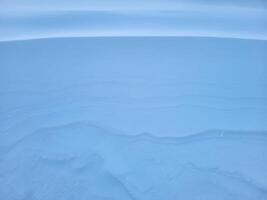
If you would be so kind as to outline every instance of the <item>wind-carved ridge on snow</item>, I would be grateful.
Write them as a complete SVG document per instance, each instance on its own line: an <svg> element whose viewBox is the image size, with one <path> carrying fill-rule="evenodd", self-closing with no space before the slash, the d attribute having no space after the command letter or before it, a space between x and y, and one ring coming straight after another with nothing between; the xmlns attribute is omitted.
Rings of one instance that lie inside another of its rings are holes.
<svg viewBox="0 0 267 200"><path fill-rule="evenodd" d="M53 133L57 134L57 131L59 131L70 128L71 129L73 128L78 130L83 128L88 129L94 130L92 133L84 131L84 133L88 138L92 137L98 141L113 137L118 138L131 139L133 142L144 141L169 145L182 145L187 143L198 142L205 140L233 140L250 141L252 140L262 142L267 142L267 131L263 130L231 130L215 129L211 129L197 133L183 136L162 136L158 136L151 133L146 132L133 135L128 135L119 130L107 127L101 127L101 124L92 123L87 121L78 121L65 124L54 126L47 127L38 129L28 134L17 140L14 144L10 145L7 149L11 150L21 143L28 140L33 137L37 137L40 135L45 135L48 133ZM69 134L74 134L75 138L75 132Z"/></svg>
<svg viewBox="0 0 267 200"><path fill-rule="evenodd" d="M1 177L0 182L6 183L9 174L13 172L14 178L8 185L12 185L23 180L27 182L21 189L21 193L14 192L10 194L13 198L20 198L29 195L30 191L36 191L31 194L33 199L41 195L45 199L50 199L49 195L55 195L62 199L77 194L77 189L81 191L80 196L87 197L107 198L116 199L147 199L181 195L186 198L188 194L185 188L199 188L190 194L197 198L200 194L214 197L218 194L226 199L242 196L248 199L261 199L267 196L267 181L261 172L265 169L260 152L266 151L267 135L266 131L260 132L213 130L186 137L157 137L147 133L131 136L116 133L88 122L76 122L63 125L40 129L22 139L1 155ZM6 184L0 184L0 196L8 193L9 189ZM63 191L71 186L72 190L64 193L64 198L55 191ZM252 157L255 165L248 165ZM49 187L44 187L48 180L51 181ZM223 162L226 158L232 162ZM39 184L32 184L37 180ZM214 188L208 192L207 188ZM230 151L234 147L235 151ZM30 172L30 177L26 178ZM151 177L146 180L146 176ZM93 182L96 186L91 185Z"/></svg>

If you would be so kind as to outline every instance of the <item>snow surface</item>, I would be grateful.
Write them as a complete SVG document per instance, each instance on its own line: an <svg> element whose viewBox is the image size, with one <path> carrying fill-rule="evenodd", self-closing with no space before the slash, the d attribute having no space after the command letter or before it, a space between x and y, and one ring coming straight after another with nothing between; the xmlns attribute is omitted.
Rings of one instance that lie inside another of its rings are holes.
<svg viewBox="0 0 267 200"><path fill-rule="evenodd" d="M2 199L57 199L61 200L70 199L112 199L116 200L139 199L159 200L166 199L184 199L197 200L202 199L243 200L266 199L267 195L266 157L267 145L266 132L246 132L212 131L182 138L166 137L155 137L149 134L141 134L134 136L120 135L106 130L86 122L80 122L60 126L41 129L30 134L2 151L1 164L0 194Z"/></svg>
<svg viewBox="0 0 267 200"><path fill-rule="evenodd" d="M44 38L81 37L93 37L148 36L180 36L230 38L267 40L267 10L258 8L248 8L225 6L213 6L210 5L194 7L195 6L151 9L107 8L100 9L94 8L78 8L71 11L67 8L60 10L34 10L26 11L22 10L16 11L2 10L2 21L0 18L0 24L2 28L0 32L0 41L21 40Z"/></svg>
<svg viewBox="0 0 267 200"><path fill-rule="evenodd" d="M83 1L47 1L46 5L36 0L26 0L22 3L17 0L2 0L0 9L0 200L148 200L267 200L267 64L266 53L267 49L266 2L258 0L248 1L169 0L122 2L118 0L90 3Z"/></svg>

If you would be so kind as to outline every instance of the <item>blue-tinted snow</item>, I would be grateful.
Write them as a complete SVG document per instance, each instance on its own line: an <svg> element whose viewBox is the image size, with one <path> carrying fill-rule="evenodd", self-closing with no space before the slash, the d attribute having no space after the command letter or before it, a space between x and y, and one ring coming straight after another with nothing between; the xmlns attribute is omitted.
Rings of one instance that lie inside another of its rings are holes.
<svg viewBox="0 0 267 200"><path fill-rule="evenodd" d="M1 162L0 192L2 199L57 199L61 200L70 199L94 199L98 200L110 199L114 200L143 199L155 200L170 199L188 199L192 200L205 199L249 200L266 199L267 193L266 187L267 183L266 174L267 168L265 163L267 147L266 132L251 132L211 131L183 138L167 137L155 137L149 134L141 134L134 136L121 135L86 122L80 122L61 126L39 129L2 151Z"/></svg>
<svg viewBox="0 0 267 200"><path fill-rule="evenodd" d="M266 3L260 0L248 1L234 1L182 0L121 2L117 0L92 2L78 1L48 1L44 4L36 0L26 0L23 4L16 0L5 0L0 3L0 102L0 200L129 200L263 200L267 199L267 92L267 67L266 52L267 48Z"/></svg>
<svg viewBox="0 0 267 200"><path fill-rule="evenodd" d="M180 36L203 37L230 38L267 40L267 13L265 9L230 7L232 6L209 6L198 7L175 7L166 9L162 8L154 9L124 9L120 8L108 9L83 9L71 10L67 9L63 10L19 11L0 10L3 16L0 20L0 24L2 28L0 32L0 41L23 40L43 38L80 37L94 37L149 36Z"/></svg>
<svg viewBox="0 0 267 200"><path fill-rule="evenodd" d="M266 60L265 56L267 45L267 41L253 40L178 37L151 37L141 38L117 37L113 38L50 39L10 42L2 42L0 47L1 55L1 129L9 139L18 131L22 137L37 128L70 123L76 121L91 121L102 126L116 129L126 134L137 134L145 132L160 136L184 136L212 129L239 130L267 130Z"/></svg>

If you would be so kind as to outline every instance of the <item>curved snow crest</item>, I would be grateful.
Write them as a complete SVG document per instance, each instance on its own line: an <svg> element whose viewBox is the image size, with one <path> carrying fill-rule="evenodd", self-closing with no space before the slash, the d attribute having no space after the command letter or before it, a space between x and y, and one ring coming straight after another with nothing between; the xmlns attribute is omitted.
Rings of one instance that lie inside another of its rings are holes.
<svg viewBox="0 0 267 200"><path fill-rule="evenodd" d="M161 138L146 134L131 136L122 135L107 129L83 122L78 122L64 125L41 129L21 140L8 151L1 155L0 176L0 197L7 200L16 199L42 199L46 200L56 198L60 200L72 198L85 199L109 199L120 200L137 199L148 200L175 199L179 198L186 199L222 199L227 200L246 199L251 200L267 198L267 178L264 154L267 150L266 132L253 132L213 130L193 136L178 138ZM23 181L19 188L14 186Z"/></svg>
<svg viewBox="0 0 267 200"><path fill-rule="evenodd" d="M265 9L248 9L230 8L204 7L203 10L194 8L166 9L146 10L124 9L106 10L77 10L45 11L39 12L35 11L5 12L0 13L1 18L0 23L1 28L0 35L0 41L25 40L47 38L82 37L112 37L135 36L178 36L229 38L263 40L267 40L267 13Z"/></svg>
<svg viewBox="0 0 267 200"><path fill-rule="evenodd" d="M55 134L63 135L69 137L73 137L75 140L77 135L78 137L83 136L86 141L88 138L87 146L91 147L106 140L110 140L112 138L116 140L120 138L124 140L131 140L136 142L144 140L148 142L163 144L167 145L171 144L176 145L181 145L189 143L202 142L206 140L223 140L250 141L267 143L267 131L263 130L262 131L258 130L257 131L249 130L234 130L212 129L193 134L186 136L157 136L153 134L147 132L131 135L126 134L119 130L98 124L86 121L77 121L55 126L47 127L36 130L30 134L23 137L14 144L13 143L13 147L18 146L22 143L33 138L44 137L49 137Z"/></svg>

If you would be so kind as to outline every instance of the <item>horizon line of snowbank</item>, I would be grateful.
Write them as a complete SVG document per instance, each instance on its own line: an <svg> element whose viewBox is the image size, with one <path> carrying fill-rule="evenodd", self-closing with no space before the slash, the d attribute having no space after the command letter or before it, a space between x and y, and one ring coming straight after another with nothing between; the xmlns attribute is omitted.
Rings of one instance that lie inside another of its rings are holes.
<svg viewBox="0 0 267 200"><path fill-rule="evenodd" d="M223 36L209 35L191 35L179 34L159 35L155 35L157 34L151 35L123 35L110 35L101 34L97 35L55 35L49 36L29 37L25 37L6 39L1 39L0 37L0 43L11 42L28 41L41 40L45 40L56 39L54 40L63 39L76 39L97 38L198 38L223 39L244 40L251 40L266 41L267 37L263 36L253 37L249 37L244 36L240 37L232 35L233 36L227 35Z"/></svg>

